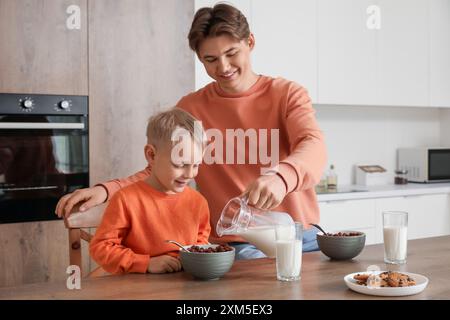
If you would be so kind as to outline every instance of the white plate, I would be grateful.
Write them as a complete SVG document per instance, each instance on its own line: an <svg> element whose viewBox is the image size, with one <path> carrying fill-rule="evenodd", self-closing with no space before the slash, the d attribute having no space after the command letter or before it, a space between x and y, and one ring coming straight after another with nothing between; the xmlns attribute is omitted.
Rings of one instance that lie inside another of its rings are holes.
<svg viewBox="0 0 450 320"><path fill-rule="evenodd" d="M369 295L382 296L404 296L417 294L421 292L425 289L429 282L428 278L423 275L405 272L400 272L407 275L416 281L416 285L412 286L404 287L369 287L362 285L357 284L357 281L353 277L357 274L363 274L367 273L374 274L379 274L386 271L369 272L365 271L361 272L358 272L346 275L344 278L346 285L352 290L361 293Z"/></svg>

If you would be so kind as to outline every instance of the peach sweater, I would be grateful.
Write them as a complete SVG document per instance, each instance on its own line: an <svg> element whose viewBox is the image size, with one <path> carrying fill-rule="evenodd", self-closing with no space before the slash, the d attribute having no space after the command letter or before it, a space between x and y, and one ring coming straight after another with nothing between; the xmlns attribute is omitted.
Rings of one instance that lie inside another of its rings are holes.
<svg viewBox="0 0 450 320"><path fill-rule="evenodd" d="M108 272L115 274L135 272L140 273L146 273L151 257L167 254L177 256L178 248L172 244L166 243L165 240L172 239L186 245L191 244L207 244L211 228L209 223L210 219L208 205L205 199L196 191L188 187L181 193L170 195L157 191L144 181L139 181L117 192L111 199L107 208L104 213L102 221L95 234L90 244L90 253L92 258Z"/></svg>
<svg viewBox="0 0 450 320"><path fill-rule="evenodd" d="M315 112L306 89L293 82L280 78L272 78L265 76L260 76L257 82L247 91L236 94L224 93L215 81L201 89L184 97L178 102L177 106L189 112L203 123L205 129L215 128L221 131L225 138L225 129L279 129L279 174L283 179L289 192L280 206L273 210L288 212L297 221L301 221L307 229L310 223L319 223L319 209L314 188L321 176L326 163L326 149L323 135L315 119ZM247 185L260 176L260 165L248 164L248 154L246 154L246 164L201 164L196 181L200 190L208 201L211 212L211 225L213 229L209 242L245 241L241 238L236 236L216 237L215 228L223 207L229 199L242 193ZM125 179L116 179L103 184L106 188L110 196L119 189L134 181L146 178L150 174L151 168L147 168ZM270 131L266 134L270 137Z"/></svg>

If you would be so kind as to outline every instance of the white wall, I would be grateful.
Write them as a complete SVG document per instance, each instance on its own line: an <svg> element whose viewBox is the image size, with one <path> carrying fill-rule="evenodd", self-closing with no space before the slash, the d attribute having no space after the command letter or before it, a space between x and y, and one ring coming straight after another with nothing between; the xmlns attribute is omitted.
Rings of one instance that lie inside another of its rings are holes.
<svg viewBox="0 0 450 320"><path fill-rule="evenodd" d="M441 145L444 146L450 146L450 109L442 109L440 110L441 130Z"/></svg>
<svg viewBox="0 0 450 320"><path fill-rule="evenodd" d="M450 110L441 110L436 108L372 107L315 105L317 118L321 128L325 134L329 159L328 166L332 163L334 164L338 175L338 184L354 184L354 164L378 164L387 169L390 176L389 182L393 181L394 171L396 167L396 151L398 147L410 147L426 145L438 146L441 142L441 122L440 118L445 111L448 118L446 123L450 125ZM450 133L450 129L445 129L448 137Z"/></svg>

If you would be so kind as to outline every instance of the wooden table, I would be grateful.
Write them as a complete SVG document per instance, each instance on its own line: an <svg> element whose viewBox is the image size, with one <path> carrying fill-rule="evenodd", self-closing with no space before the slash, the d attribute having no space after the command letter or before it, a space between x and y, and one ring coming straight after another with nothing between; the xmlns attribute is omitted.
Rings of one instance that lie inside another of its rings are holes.
<svg viewBox="0 0 450 320"><path fill-rule="evenodd" d="M189 299L197 300L246 299L260 300L271 299L386 299L381 297L363 295L347 289L343 279L346 274L366 270L369 265L378 265L383 271L388 268L383 262L383 245L366 246L362 253L352 261L331 261L320 252L303 254L302 279L296 282L281 282L276 280L275 259L260 259L241 261L236 261L231 270L222 279L213 281L200 281L183 272L159 275L145 274L132 274L120 276L108 276L99 278L83 279L80 290L68 290L65 283L41 283L0 289L0 299L161 299L165 300L178 299L182 300ZM401 299L450 299L450 236L408 241L408 261L406 265L391 267L391 270L407 271L422 274L428 277L430 281L428 287L421 293L413 296L401 297Z"/></svg>

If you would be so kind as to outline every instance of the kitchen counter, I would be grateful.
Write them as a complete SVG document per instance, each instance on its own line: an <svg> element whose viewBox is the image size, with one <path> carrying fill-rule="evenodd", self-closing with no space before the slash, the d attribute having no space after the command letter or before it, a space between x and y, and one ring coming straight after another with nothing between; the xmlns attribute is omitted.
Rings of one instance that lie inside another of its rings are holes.
<svg viewBox="0 0 450 320"><path fill-rule="evenodd" d="M347 185L339 186L337 190L339 192L332 192L318 193L317 196L319 202L335 201L346 200L363 199L406 196L413 196L431 194L450 193L450 183L432 183L428 184L414 183L409 183L405 185L395 185L367 186Z"/></svg>
<svg viewBox="0 0 450 320"><path fill-rule="evenodd" d="M134 274L83 279L80 290L67 290L65 283L46 283L0 288L0 299L168 299L216 300L227 299L283 299L387 299L382 297L368 296L351 291L346 286L343 279L346 274L363 271L369 266L376 265L385 270L386 266L383 262L383 245L366 246L358 257L349 261L331 261L320 252L307 253L303 255L302 280L295 282L281 282L276 280L275 259L260 259L241 261L236 261L231 270L222 279L214 281L200 281L183 272L159 275L147 274ZM450 299L450 236L413 240L408 242L408 263L401 266L392 266L391 270L409 271L427 276L430 281L427 288L420 294L403 297L390 297L389 299Z"/></svg>

